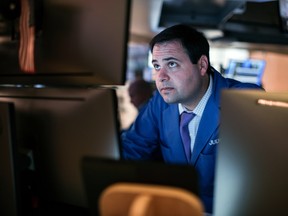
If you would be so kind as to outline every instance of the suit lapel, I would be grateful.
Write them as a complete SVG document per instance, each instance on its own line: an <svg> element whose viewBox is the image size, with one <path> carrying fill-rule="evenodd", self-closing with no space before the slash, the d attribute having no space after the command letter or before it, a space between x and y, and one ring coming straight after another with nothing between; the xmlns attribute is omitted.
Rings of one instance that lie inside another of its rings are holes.
<svg viewBox="0 0 288 216"><path fill-rule="evenodd" d="M191 162L194 166L203 149L209 142L216 129L218 129L220 116L219 115L220 110L219 105L219 97L221 89L220 84L222 84L222 80L219 80L219 77L216 73L216 77L214 74L213 85L213 92L208 101L204 111L202 117L198 130L192 155ZM219 83L216 83L217 79Z"/></svg>

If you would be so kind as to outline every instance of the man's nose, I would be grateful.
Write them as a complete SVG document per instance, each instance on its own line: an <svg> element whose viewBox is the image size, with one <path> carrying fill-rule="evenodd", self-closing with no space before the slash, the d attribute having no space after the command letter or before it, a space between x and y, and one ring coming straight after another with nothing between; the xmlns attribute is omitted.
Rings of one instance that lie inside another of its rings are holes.
<svg viewBox="0 0 288 216"><path fill-rule="evenodd" d="M167 73L167 70L164 68L162 68L158 71L157 76L157 80L161 82L165 81L169 79L169 77Z"/></svg>

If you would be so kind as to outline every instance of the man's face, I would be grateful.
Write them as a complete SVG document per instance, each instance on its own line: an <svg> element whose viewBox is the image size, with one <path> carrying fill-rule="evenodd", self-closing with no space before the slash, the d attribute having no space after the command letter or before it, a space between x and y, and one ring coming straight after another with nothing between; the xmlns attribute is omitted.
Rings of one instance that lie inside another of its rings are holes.
<svg viewBox="0 0 288 216"><path fill-rule="evenodd" d="M155 45L153 49L152 56L152 63L154 67L154 76L157 88L166 103L181 103L187 108L194 109L207 89L207 77L206 70L201 70L200 63L194 64L191 62L188 55L183 48L181 44L177 41L168 41L170 42L160 43ZM206 79L203 78L206 76Z"/></svg>

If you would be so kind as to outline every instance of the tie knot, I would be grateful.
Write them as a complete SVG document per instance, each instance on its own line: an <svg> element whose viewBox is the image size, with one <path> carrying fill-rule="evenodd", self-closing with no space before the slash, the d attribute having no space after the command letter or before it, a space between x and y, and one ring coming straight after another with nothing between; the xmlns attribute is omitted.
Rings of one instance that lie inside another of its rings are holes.
<svg viewBox="0 0 288 216"><path fill-rule="evenodd" d="M181 124L183 125L187 125L192 119L195 115L193 112L187 113L189 112L184 111L181 115Z"/></svg>

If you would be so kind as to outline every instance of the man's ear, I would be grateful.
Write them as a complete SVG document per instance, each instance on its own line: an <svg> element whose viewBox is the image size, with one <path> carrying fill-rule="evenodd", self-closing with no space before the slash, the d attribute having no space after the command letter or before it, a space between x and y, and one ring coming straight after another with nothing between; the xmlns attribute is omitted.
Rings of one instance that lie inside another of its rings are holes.
<svg viewBox="0 0 288 216"><path fill-rule="evenodd" d="M208 60L207 56L203 55L202 55L198 61L198 67L201 74L201 75L205 75L208 69Z"/></svg>

